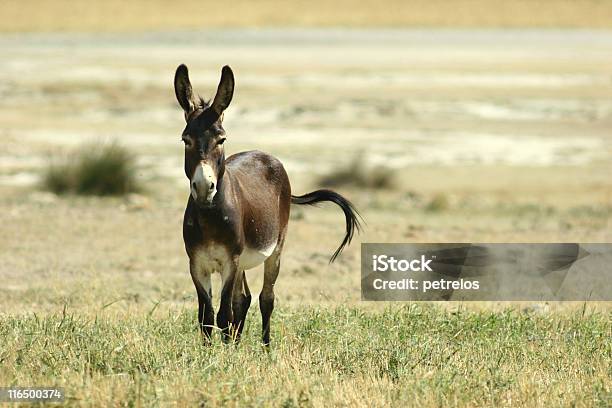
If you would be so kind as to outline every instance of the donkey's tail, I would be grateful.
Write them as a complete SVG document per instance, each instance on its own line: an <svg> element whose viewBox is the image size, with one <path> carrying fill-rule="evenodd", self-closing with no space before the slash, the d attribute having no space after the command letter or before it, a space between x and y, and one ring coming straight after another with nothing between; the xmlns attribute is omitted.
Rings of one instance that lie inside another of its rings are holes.
<svg viewBox="0 0 612 408"><path fill-rule="evenodd" d="M330 201L338 205L344 213L346 221L346 234L341 244L331 257L330 262L334 262L337 257L342 251L346 245L350 243L356 230L358 233L361 228L360 220L361 216L351 202L339 194L333 191L325 189L320 189L301 196L291 196L291 203L301 205L315 205L320 202L326 201Z"/></svg>

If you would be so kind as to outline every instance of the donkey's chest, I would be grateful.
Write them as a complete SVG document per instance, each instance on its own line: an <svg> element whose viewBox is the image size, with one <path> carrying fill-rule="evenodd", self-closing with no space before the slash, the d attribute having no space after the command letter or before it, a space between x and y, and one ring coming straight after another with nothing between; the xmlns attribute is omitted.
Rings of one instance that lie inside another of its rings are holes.
<svg viewBox="0 0 612 408"><path fill-rule="evenodd" d="M226 247L219 245L211 244L213 245L203 245L192 251L191 250L190 257L191 261L198 271L200 271L207 275L216 272L223 274L230 269L233 259Z"/></svg>

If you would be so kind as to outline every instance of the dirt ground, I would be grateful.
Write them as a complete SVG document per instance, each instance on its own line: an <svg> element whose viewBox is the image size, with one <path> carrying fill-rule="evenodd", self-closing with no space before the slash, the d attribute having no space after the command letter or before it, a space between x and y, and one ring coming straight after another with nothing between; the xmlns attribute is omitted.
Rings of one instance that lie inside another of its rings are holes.
<svg viewBox="0 0 612 408"><path fill-rule="evenodd" d="M212 96L223 64L231 64L236 76L236 95L225 117L229 153L250 149L262 150L278 156L287 168L295 195L320 187L319 178L358 159L367 171L382 170L394 174L394 189L339 188L361 211L367 227L335 265L326 262L343 236L343 216L335 207L294 208L277 293L279 303L359 303L359 242L612 242L612 34L607 32L560 30L280 30L276 29L117 35L36 34L0 36L0 134L4 143L0 155L0 294L2 313L57 311L68 305L93 314L109 308L121 313L195 302L181 236L181 219L189 188L182 169L182 114L173 95L172 78L177 64L187 63L195 89L204 97ZM58 197L39 189L40 173L49 162L86 141L118 140L138 155L138 176L146 188L145 194L121 199ZM260 287L261 269L248 273L254 291Z"/></svg>

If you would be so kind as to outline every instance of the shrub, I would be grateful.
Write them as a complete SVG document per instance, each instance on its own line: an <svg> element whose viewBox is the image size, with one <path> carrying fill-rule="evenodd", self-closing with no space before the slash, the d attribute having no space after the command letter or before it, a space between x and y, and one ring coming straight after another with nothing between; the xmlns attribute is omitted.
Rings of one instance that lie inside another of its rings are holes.
<svg viewBox="0 0 612 408"><path fill-rule="evenodd" d="M135 178L135 161L133 155L126 149L115 142L101 145L90 143L83 146L60 162L51 163L44 173L42 181L45 188L57 194L63 194L70 193L86 195L122 195L140 190Z"/></svg>
<svg viewBox="0 0 612 408"><path fill-rule="evenodd" d="M389 189L396 186L395 174L393 170L383 166L377 166L369 164L364 158L364 154L357 154L347 167L337 169L326 175L321 177L318 181L320 185L331 187L346 186L350 186L373 189Z"/></svg>
<svg viewBox="0 0 612 408"><path fill-rule="evenodd" d="M431 212L441 212L447 210L449 207L449 201L447 196L443 193L438 193L432 198L426 206L424 210Z"/></svg>

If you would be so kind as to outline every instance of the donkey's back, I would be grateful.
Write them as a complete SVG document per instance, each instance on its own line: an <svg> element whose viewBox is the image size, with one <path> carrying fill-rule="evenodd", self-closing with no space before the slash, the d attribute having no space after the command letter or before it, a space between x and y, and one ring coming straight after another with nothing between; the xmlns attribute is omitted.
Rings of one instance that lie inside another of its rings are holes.
<svg viewBox="0 0 612 408"><path fill-rule="evenodd" d="M248 151L232 155L226 161L226 170L230 176L233 192L240 214L241 227L243 231L239 236L244 236L243 250L240 256L240 269L245 270L250 269L262 263L276 251L282 248L289 218L291 199L291 188L287 174L281 162L276 158L266 153L258 151Z"/></svg>

